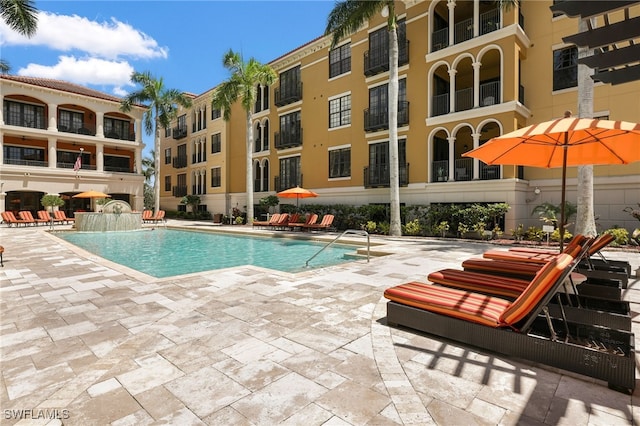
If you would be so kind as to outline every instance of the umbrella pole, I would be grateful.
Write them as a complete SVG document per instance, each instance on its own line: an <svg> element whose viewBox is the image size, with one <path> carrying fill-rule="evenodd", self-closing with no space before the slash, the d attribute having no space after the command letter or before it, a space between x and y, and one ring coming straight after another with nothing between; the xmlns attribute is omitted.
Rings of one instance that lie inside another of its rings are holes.
<svg viewBox="0 0 640 426"><path fill-rule="evenodd" d="M568 138L568 134L566 131L564 137L565 139L563 147L563 158L562 175L561 198L561 210L559 230L560 242L560 251L563 251L564 233L565 214L566 184L566 172L567 158Z"/></svg>

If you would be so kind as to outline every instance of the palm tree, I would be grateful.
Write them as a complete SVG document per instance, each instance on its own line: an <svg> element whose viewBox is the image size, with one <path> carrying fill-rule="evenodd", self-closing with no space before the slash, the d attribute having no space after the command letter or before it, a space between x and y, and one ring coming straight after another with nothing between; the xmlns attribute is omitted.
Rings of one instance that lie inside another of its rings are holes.
<svg viewBox="0 0 640 426"><path fill-rule="evenodd" d="M277 79L277 74L269 65L265 65L252 58L245 62L240 54L230 49L223 57L223 66L230 71L231 75L228 80L220 84L212 96L212 107L223 111L223 117L226 122L231 118L231 108L234 103L240 100L246 115L246 196L247 224L252 224L254 215L253 192L253 173L252 156L254 140L251 119L252 115L251 111L255 105L258 85L270 85Z"/></svg>
<svg viewBox="0 0 640 426"><path fill-rule="evenodd" d="M0 60L0 73L3 74L8 74L11 68L11 67L8 61L1 59Z"/></svg>
<svg viewBox="0 0 640 426"><path fill-rule="evenodd" d="M0 0L0 15L6 24L13 30L28 37L33 36L37 30L37 14L38 10L35 8L33 0Z"/></svg>
<svg viewBox="0 0 640 426"><path fill-rule="evenodd" d="M390 224L389 235L396 236L401 236L399 183L398 144L397 124L398 112L398 93L399 89L398 74L398 62L399 52L397 26L397 18L395 12L395 0L342 0L337 2L334 8L329 14L325 31L325 35L332 34L332 49L343 38L357 31L361 25L368 21L378 13L383 13L383 16L387 16L387 27L389 35L389 72L388 95L389 149L390 201Z"/></svg>
<svg viewBox="0 0 640 426"><path fill-rule="evenodd" d="M151 186L151 178L155 179L155 152L156 151L152 150L149 157L142 158L142 173L145 178L144 185L143 193L144 197L144 206L149 209L154 207L154 200L155 198L153 190Z"/></svg>
<svg viewBox="0 0 640 426"><path fill-rule="evenodd" d="M160 174L160 129L169 127L176 114L179 106L186 108L191 107L191 99L183 93L175 89L166 89L162 78L157 79L148 72L132 72L131 81L142 86L140 90L129 94L121 102L121 110L128 113L134 105L148 102L143 118L145 129L147 135L154 134L154 211L160 211L160 184L158 178Z"/></svg>

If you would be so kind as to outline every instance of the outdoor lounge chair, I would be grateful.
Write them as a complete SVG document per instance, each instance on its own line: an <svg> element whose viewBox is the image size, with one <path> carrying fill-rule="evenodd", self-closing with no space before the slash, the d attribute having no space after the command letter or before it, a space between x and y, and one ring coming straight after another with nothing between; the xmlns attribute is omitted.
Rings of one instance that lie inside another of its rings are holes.
<svg viewBox="0 0 640 426"><path fill-rule="evenodd" d="M48 223L61 223L64 221L63 220L52 217L48 211L44 210L41 210L37 212L39 219L45 220L47 224Z"/></svg>
<svg viewBox="0 0 640 426"><path fill-rule="evenodd" d="M313 224L305 225L301 228L308 230L327 230L332 227L332 226L334 219L334 215L330 214L325 214L323 217L321 222Z"/></svg>
<svg viewBox="0 0 640 426"><path fill-rule="evenodd" d="M503 298L433 284L412 282L387 289L384 294L387 299L387 324L407 327L455 341L503 354L541 363L607 381L610 387L629 393L635 388L635 358L633 333L599 326L573 323L551 317L547 306L560 284L575 267L581 247L576 245L571 253L563 253L543 266L518 297L513 301Z"/></svg>
<svg viewBox="0 0 640 426"><path fill-rule="evenodd" d="M289 223L290 215L286 213L282 213L276 222L268 224L269 227L277 230L280 229L287 229Z"/></svg>
<svg viewBox="0 0 640 426"><path fill-rule="evenodd" d="M145 210L147 209L143 210L141 217L143 223L147 223L153 216L153 212L150 210Z"/></svg>
<svg viewBox="0 0 640 426"><path fill-rule="evenodd" d="M10 227L14 225L17 227L18 225L22 224L26 226L29 222L22 219L17 219L12 211L6 211L1 214L4 223L5 223Z"/></svg>
<svg viewBox="0 0 640 426"><path fill-rule="evenodd" d="M316 224L318 218L318 214L308 214L305 222L303 223L289 223L289 226L293 229L291 230L300 229L310 225Z"/></svg>
<svg viewBox="0 0 640 426"><path fill-rule="evenodd" d="M23 220L30 224L37 225L46 223L48 221L41 219L35 219L30 211L19 211L19 218Z"/></svg>
<svg viewBox="0 0 640 426"><path fill-rule="evenodd" d="M265 227L275 223L280 219L281 214L279 213L275 213L269 217L269 220L263 221L253 221L252 224L254 227L258 226Z"/></svg>
<svg viewBox="0 0 640 426"><path fill-rule="evenodd" d="M166 212L163 210L158 210L155 215L148 219L149 223L165 222L165 216Z"/></svg>
<svg viewBox="0 0 640 426"><path fill-rule="evenodd" d="M67 217L65 212L63 211L65 210L56 210L58 211L54 211L54 216L56 219L61 220L68 224L68 223L72 223L75 222L75 218L69 217Z"/></svg>

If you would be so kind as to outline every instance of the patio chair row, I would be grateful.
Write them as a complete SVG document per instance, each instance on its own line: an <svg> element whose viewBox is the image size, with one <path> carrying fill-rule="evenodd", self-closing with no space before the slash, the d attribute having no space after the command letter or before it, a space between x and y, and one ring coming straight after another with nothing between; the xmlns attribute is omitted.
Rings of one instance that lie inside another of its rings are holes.
<svg viewBox="0 0 640 426"><path fill-rule="evenodd" d="M579 264L595 254L593 246L601 246L606 239L595 240L577 236L562 253L522 252L499 250L484 252L490 256L515 256L509 261L531 269L534 275L518 277L499 275L487 270L479 271L447 269L430 273L426 282L412 282L389 288L383 293L387 300L387 324L403 326L504 354L522 358L607 381L610 387L629 393L635 388L635 369L634 336L631 332L631 318L627 302L598 299L576 295L564 295L559 291L570 279ZM614 305L623 306L622 313L605 310ZM602 302L597 309L589 308L594 302Z"/></svg>
<svg viewBox="0 0 640 426"><path fill-rule="evenodd" d="M142 222L145 223L152 223L165 222L166 220L165 216L166 212L163 210L158 210L154 215L152 210L143 210L142 215Z"/></svg>
<svg viewBox="0 0 640 426"><path fill-rule="evenodd" d="M64 211L54 211L52 217L49 212L45 210L38 211L38 219L34 218L30 211L18 211L18 219L12 211L6 211L1 213L3 223L10 227L13 226L25 225L23 226L31 225L35 226L40 224L44 225L52 223L57 224L64 224L73 223L76 219L67 217Z"/></svg>
<svg viewBox="0 0 640 426"><path fill-rule="evenodd" d="M296 213L290 215L286 213L276 213L271 216L268 221L254 221L253 226L273 229L278 230L288 230L292 231L297 230L305 231L318 230L327 230L332 228L335 216L331 214L325 214L319 224L318 221L319 216L313 213L307 214L306 218L304 222L300 222L300 214Z"/></svg>

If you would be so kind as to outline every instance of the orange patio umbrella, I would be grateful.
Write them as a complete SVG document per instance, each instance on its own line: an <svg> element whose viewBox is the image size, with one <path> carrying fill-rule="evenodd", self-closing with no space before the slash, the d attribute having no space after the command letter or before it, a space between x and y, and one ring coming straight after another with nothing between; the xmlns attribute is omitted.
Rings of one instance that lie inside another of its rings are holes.
<svg viewBox="0 0 640 426"><path fill-rule="evenodd" d="M640 160L640 124L620 121L574 118L567 110L565 117L533 125L493 138L479 147L463 154L463 156L476 158L489 165L518 165L549 168L562 167L561 214L559 226L561 251L564 234L564 216L567 166L628 164Z"/></svg>
<svg viewBox="0 0 640 426"><path fill-rule="evenodd" d="M316 197L319 195L312 191L297 186L277 193L277 196L285 198L296 198L297 202L296 206L298 207L300 197L301 198L307 198Z"/></svg>
<svg viewBox="0 0 640 426"><path fill-rule="evenodd" d="M82 192L74 195L71 197L76 198L109 198L109 195L98 191L94 191L92 190L90 191Z"/></svg>

